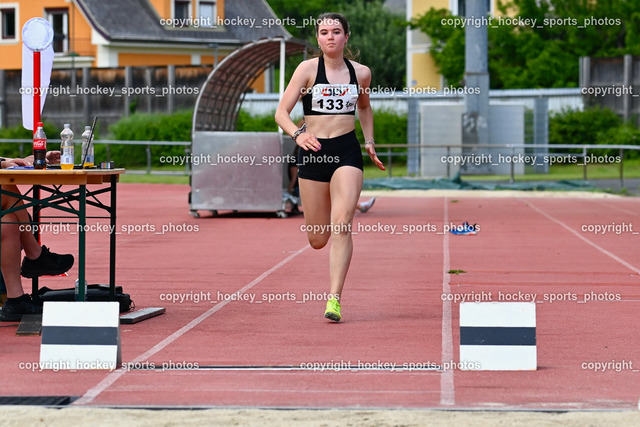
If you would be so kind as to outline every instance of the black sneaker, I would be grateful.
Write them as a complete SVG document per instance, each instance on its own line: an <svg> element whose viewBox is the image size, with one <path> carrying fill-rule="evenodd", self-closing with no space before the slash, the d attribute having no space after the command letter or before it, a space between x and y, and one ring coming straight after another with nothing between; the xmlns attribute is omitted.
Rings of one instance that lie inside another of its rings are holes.
<svg viewBox="0 0 640 427"><path fill-rule="evenodd" d="M49 250L46 246L42 246L42 252L36 260L31 260L25 256L22 263L21 270L21 276L28 278L33 278L44 275L58 275L66 272L74 265L74 259L73 255L69 254L62 255L51 252Z"/></svg>
<svg viewBox="0 0 640 427"><path fill-rule="evenodd" d="M21 321L24 314L41 314L43 311L42 307L35 305L28 294L24 294L17 298L11 298L6 300L0 312L0 321L9 322Z"/></svg>

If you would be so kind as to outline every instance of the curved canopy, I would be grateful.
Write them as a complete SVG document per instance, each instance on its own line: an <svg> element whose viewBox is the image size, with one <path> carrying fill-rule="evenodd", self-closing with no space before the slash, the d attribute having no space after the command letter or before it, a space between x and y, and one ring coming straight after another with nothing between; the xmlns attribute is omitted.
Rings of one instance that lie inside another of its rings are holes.
<svg viewBox="0 0 640 427"><path fill-rule="evenodd" d="M250 90L252 83L269 67L280 60L281 45L284 41L286 57L304 52L308 46L303 42L290 39L286 40L282 38L269 38L252 42L234 51L226 57L220 63L209 75L200 93L196 102L193 120L193 132L200 131L233 131L236 127L237 118L245 93Z"/></svg>

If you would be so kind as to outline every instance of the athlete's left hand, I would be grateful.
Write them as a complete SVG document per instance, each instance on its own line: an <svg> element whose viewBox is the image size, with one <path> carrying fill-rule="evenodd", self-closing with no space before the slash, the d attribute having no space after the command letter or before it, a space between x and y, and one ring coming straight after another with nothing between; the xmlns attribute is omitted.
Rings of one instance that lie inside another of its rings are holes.
<svg viewBox="0 0 640 427"><path fill-rule="evenodd" d="M380 170L386 170L384 165L383 164L379 159L377 156L375 149L375 144L369 143L370 144L365 144L365 149L373 162Z"/></svg>

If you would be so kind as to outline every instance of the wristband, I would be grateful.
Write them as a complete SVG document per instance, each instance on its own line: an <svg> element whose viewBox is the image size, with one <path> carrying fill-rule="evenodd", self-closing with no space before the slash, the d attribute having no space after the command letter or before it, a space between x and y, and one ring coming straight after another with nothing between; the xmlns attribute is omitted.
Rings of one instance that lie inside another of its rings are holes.
<svg viewBox="0 0 640 427"><path fill-rule="evenodd" d="M292 136L292 140L293 138L294 142L297 142L297 137L298 139L299 135L305 132L306 132L306 123L305 123L297 130L296 130Z"/></svg>

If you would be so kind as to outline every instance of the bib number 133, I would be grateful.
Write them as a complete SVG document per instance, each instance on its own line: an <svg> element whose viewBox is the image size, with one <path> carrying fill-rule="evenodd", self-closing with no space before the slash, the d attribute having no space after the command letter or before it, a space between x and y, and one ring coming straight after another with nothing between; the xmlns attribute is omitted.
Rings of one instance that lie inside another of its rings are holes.
<svg viewBox="0 0 640 427"><path fill-rule="evenodd" d="M336 109L341 111L344 107L344 103L343 99L339 99L335 100L330 98L325 100L323 99L318 100L318 104L321 109L330 111Z"/></svg>

